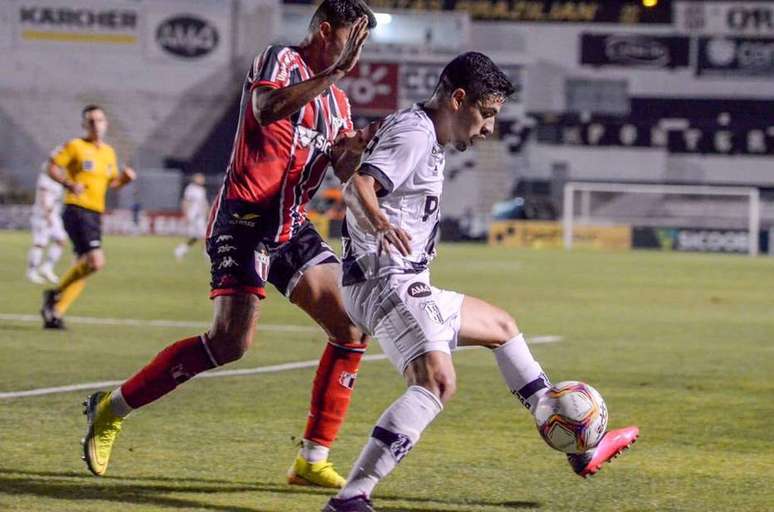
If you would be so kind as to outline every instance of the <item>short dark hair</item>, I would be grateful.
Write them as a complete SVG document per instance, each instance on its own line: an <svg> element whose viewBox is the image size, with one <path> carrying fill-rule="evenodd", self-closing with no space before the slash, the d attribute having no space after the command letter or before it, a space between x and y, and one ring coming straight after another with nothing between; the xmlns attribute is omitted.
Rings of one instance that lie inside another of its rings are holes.
<svg viewBox="0 0 774 512"><path fill-rule="evenodd" d="M376 18L373 12L364 0L324 0L319 6L315 12L309 25L310 29L315 29L323 22L328 22L334 29L354 23L360 17L364 15L368 16L368 28L373 29L377 26Z"/></svg>
<svg viewBox="0 0 774 512"><path fill-rule="evenodd" d="M88 113L92 111L98 110L102 110L104 113L104 109L100 106L96 104L87 104L82 110L82 119Z"/></svg>
<svg viewBox="0 0 774 512"><path fill-rule="evenodd" d="M501 69L487 56L478 52L469 52L459 55L446 65L442 72L435 90L441 90L450 93L459 88L464 90L471 101L478 101L491 96L507 99L515 92L515 87Z"/></svg>

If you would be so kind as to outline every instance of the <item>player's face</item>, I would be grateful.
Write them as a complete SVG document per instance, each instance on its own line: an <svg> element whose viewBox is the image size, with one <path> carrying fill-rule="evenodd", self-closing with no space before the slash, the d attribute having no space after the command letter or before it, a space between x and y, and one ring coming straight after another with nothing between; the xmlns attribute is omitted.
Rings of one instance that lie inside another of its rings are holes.
<svg viewBox="0 0 774 512"><path fill-rule="evenodd" d="M453 144L458 151L464 151L479 141L483 140L493 133L495 118L503 104L503 99L496 96L489 96L476 101L470 101L467 97L463 98L456 112L453 124Z"/></svg>
<svg viewBox="0 0 774 512"><path fill-rule="evenodd" d="M102 110L99 109L86 112L83 117L83 127L90 139L94 139L101 140L107 131L108 123L105 113Z"/></svg>
<svg viewBox="0 0 774 512"><path fill-rule="evenodd" d="M340 27L335 29L325 21L326 28L321 27L323 34L324 48L322 53L324 61L323 66L327 68L335 63L341 54L345 46L348 37L352 29L352 24Z"/></svg>

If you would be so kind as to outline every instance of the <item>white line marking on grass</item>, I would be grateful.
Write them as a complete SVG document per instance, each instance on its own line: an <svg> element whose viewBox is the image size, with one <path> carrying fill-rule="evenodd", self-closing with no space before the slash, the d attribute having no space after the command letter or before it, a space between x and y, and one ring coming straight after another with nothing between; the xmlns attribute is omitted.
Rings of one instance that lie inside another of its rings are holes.
<svg viewBox="0 0 774 512"><path fill-rule="evenodd" d="M252 368L209 371L198 375L193 378L215 378L275 373L292 370L317 367L319 360L313 360L293 362ZM78 391L102 389L120 385L125 381L114 380L110 381L94 382L11 392L0 392L0 399L8 399L40 396ZM542 344L558 342L562 340L562 336L548 335L532 337L527 340L528 344ZM361 359L365 362L387 360L386 354L375 354L373 355L366 355ZM0 315L0 320L10 316L14 316L16 321L21 316L31 316L33 315ZM477 349L481 347L468 346L458 348L457 351ZM284 326L280 325L276 327L299 327L297 326ZM127 324L130 325L149 325L145 324Z"/></svg>
<svg viewBox="0 0 774 512"><path fill-rule="evenodd" d="M122 325L120 326L158 327L209 328L210 322L190 321L160 320L125 319L121 318L106 318L71 316L67 316L67 321L79 324L104 325ZM319 327L283 324L267 324L259 322L257 325L258 330L281 332L305 332L314 333L322 331ZM41 318L39 315L17 314L0 314L0 320L28 322L41 322Z"/></svg>

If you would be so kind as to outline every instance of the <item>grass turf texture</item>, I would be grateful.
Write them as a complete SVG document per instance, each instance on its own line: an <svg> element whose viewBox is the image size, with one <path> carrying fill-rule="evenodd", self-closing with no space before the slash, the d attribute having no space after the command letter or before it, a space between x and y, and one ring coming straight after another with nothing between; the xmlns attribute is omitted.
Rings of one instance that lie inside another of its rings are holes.
<svg viewBox="0 0 774 512"><path fill-rule="evenodd" d="M553 380L583 379L598 388L609 404L611 428L636 423L643 429L640 441L626 454L587 482L574 475L562 455L543 445L529 415L505 389L492 356L482 349L456 354L459 393L399 468L376 490L375 501L378 511L492 512L522 510L569 511L756 511L769 509L774 501L774 445L771 431L774 315L774 259L642 252L616 253L505 250L474 245L443 245L433 269L434 284L484 298L511 312L527 335L561 334L562 343L533 346L533 351ZM86 425L79 405L88 392L0 400L0 510L49 511L140 511L181 510L266 512L319 511L330 492L284 485L284 474L297 452L289 438L303 431L313 368L273 374L194 381L125 420L106 478L92 478L81 461L79 441ZM43 331L38 323L0 320L0 392L126 378L169 343L201 329L71 324L67 332ZM208 268L198 249L178 264L172 256L175 238L106 238L107 269L91 279L70 315L120 318L207 321L212 314L207 296ZM387 361L364 363L349 416L331 455L334 462L346 474L380 412L403 391L402 381ZM28 233L0 232L0 314L36 314L42 289L23 279ZM253 349L234 368L316 359L322 351L323 333L259 331ZM272 290L264 304L263 323L311 326L311 321Z"/></svg>

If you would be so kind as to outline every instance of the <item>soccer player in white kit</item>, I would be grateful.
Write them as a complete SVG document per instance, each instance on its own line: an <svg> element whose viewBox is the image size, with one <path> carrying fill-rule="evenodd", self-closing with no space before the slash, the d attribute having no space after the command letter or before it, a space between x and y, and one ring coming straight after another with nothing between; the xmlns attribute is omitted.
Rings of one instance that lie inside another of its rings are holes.
<svg viewBox="0 0 774 512"><path fill-rule="evenodd" d="M185 188L181 205L182 210L186 219L188 240L178 245L175 249L174 254L177 259L181 261L192 245L204 237L209 209L209 204L207 198L205 186L205 177L202 173L197 173L192 176L192 181Z"/></svg>
<svg viewBox="0 0 774 512"><path fill-rule="evenodd" d="M62 209L63 187L48 176L44 168L37 178L35 197L31 218L31 227L33 244L28 253L26 276L32 283L41 284L47 280L52 283L57 283L58 279L53 269L60 258L65 244L66 236L61 217Z"/></svg>
<svg viewBox="0 0 774 512"><path fill-rule="evenodd" d="M444 174L444 146L451 144L461 151L493 133L495 116L514 88L502 71L485 55L471 51L457 57L446 66L430 100L389 116L365 151L358 171L348 182L344 195L348 209L343 230L343 297L348 314L363 331L377 338L382 348L407 382L407 391L383 412L352 470L344 488L322 509L326 512L373 512L370 496L373 489L417 443L421 435L455 392L455 373L450 352L460 345L475 345L490 348L508 388L531 412L550 385L540 365L535 361L514 319L506 312L479 299L431 286L429 265L435 254L434 244L440 217L439 210ZM607 432L598 446L589 452L568 456L575 472L582 476L594 473L607 461L627 447L639 435L637 426Z"/></svg>

